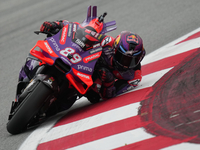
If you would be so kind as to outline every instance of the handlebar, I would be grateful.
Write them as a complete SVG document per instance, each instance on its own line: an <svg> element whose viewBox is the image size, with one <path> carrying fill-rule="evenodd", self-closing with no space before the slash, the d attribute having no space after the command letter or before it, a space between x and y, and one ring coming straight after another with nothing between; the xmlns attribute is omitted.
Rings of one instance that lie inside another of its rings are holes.
<svg viewBox="0 0 200 150"><path fill-rule="evenodd" d="M41 33L46 34L47 34L47 37L53 36L53 34L49 32L45 31L47 32L35 31L33 32L38 35Z"/></svg>
<svg viewBox="0 0 200 150"><path fill-rule="evenodd" d="M53 33L46 31L40 32L42 31L34 31L35 34L39 35L39 33L47 34L47 37L50 37L54 35L59 32L59 29L56 29L55 33Z"/></svg>
<svg viewBox="0 0 200 150"><path fill-rule="evenodd" d="M59 32L59 28L56 32L55 30L55 33L53 33L46 31L43 32L39 31L34 31L35 34L39 35L41 33L46 34L48 38L49 37L50 37L54 35L58 32ZM98 22L101 23L103 22L105 17L107 14L107 12L104 12L103 15L99 16L98 18Z"/></svg>
<svg viewBox="0 0 200 150"><path fill-rule="evenodd" d="M103 22L104 18L107 14L107 12L103 12L105 13L99 17L98 20L100 23Z"/></svg>

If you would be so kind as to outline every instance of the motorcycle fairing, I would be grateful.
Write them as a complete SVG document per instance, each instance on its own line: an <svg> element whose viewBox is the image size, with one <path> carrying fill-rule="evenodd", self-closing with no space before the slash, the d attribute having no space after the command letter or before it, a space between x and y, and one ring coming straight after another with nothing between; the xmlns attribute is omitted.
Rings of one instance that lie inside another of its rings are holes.
<svg viewBox="0 0 200 150"><path fill-rule="evenodd" d="M39 40L34 47L30 50L30 54L43 61L51 65L53 65L54 61L54 60L50 58L45 56L44 53L43 53L40 51L35 50L36 48L37 47L38 47L47 53L51 56L54 57L58 57L58 55L56 55L49 45L47 41L45 41Z"/></svg>
<svg viewBox="0 0 200 150"><path fill-rule="evenodd" d="M76 70L77 69L72 68L73 73L77 76L78 76L81 81L84 82L87 87L83 87L85 86L80 82L77 82L77 80L75 80L74 76L71 74L70 73L66 74L66 77L70 82L79 92L80 93L83 95L86 93L90 86L92 86L93 82L91 75L85 74Z"/></svg>
<svg viewBox="0 0 200 150"><path fill-rule="evenodd" d="M101 55L102 51L101 45L98 42L97 38L99 34L103 34L111 31L116 29L116 26L112 27L117 22L113 21L105 23L98 20L97 15L97 6L92 6L94 7L89 6L86 19L80 24L75 22L71 22L62 28L58 33L51 37L50 37L43 41L38 41L37 43L31 51L30 53L34 56L42 60L42 64L46 63L50 65L54 65L57 59L61 59L70 69L69 71L65 72L67 79L71 81L72 85L82 94L85 94L87 90L93 83L91 76L92 76L96 62ZM90 39L85 41L84 40L84 36L82 37L76 34L79 29L83 29L79 32L86 31L87 33L87 29L96 29L97 34L91 36L87 35L86 39ZM42 51L35 51L35 47L39 47ZM87 48L85 47L89 44L91 47ZM104 17L100 16L99 19ZM92 46L91 45L96 45Z"/></svg>
<svg viewBox="0 0 200 150"><path fill-rule="evenodd" d="M46 63L50 65L54 65L57 59L62 59L63 62L71 68L67 73L66 71L66 77L72 84L81 94L85 94L88 89L93 83L92 76L96 62L101 55L102 51L102 49L100 45L101 44L96 41L94 42L95 46L89 50L86 51L82 49L82 48L79 44L75 43L74 38L75 33L73 32L77 31L77 28L78 24L74 23L70 23L54 36L50 37L43 41L38 41L35 46L31 49L30 54L36 57ZM41 50L42 51L38 51L34 49L38 46Z"/></svg>

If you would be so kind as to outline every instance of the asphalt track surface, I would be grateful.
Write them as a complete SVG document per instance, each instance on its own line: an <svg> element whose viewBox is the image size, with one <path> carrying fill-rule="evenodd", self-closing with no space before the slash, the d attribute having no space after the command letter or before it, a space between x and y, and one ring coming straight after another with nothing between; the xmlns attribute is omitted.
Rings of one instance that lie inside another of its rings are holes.
<svg viewBox="0 0 200 150"><path fill-rule="evenodd" d="M199 27L200 23L200 0L167 0L163 1L157 0L145 0L141 1L131 0L117 0L113 1L91 0L84 1L80 0L67 1L61 0L57 1L49 0L41 1L37 0L31 1L19 0L15 2L10 0L5 1L1 0L0 7L0 21L1 19L0 28L0 68L1 72L0 77L0 122L0 149L5 150L17 150L19 147L32 131L30 131L14 136L9 134L6 129L7 120L12 100L15 98L15 93L19 70L23 64L29 51L34 45L38 39L43 39L45 36L38 36L33 33L33 31L38 30L40 26L44 21L49 20L68 19L66 20L80 22L84 20L86 16L87 7L90 5L96 5L98 9L98 15L99 15L106 11L108 14L106 18L106 21L116 20L118 29L108 34L115 37L121 30L129 30L138 33L143 39L145 48L148 54L157 49Z"/></svg>

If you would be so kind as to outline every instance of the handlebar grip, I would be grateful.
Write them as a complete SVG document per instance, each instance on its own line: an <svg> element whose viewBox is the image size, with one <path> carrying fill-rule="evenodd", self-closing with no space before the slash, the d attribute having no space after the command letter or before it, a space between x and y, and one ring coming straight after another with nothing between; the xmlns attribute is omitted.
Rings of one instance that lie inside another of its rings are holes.
<svg viewBox="0 0 200 150"><path fill-rule="evenodd" d="M99 17L98 20L100 23L103 22L104 18L107 14L107 12L103 12L105 13Z"/></svg>
<svg viewBox="0 0 200 150"><path fill-rule="evenodd" d="M107 14L107 12L104 12L103 16L104 18Z"/></svg>

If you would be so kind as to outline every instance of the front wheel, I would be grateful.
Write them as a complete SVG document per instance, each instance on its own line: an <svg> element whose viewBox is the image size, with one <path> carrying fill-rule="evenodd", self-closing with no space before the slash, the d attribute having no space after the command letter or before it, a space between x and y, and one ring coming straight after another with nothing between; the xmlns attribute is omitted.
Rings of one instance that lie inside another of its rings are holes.
<svg viewBox="0 0 200 150"><path fill-rule="evenodd" d="M34 118L37 115L41 108L51 95L53 91L53 90L43 83L44 82L38 81L31 81L35 83L29 83L32 84L28 89L24 89L26 90L24 91L29 90L28 94L27 94L21 103L16 109L12 117L7 124L7 131L12 134L18 134L26 130L29 125L29 124Z"/></svg>

